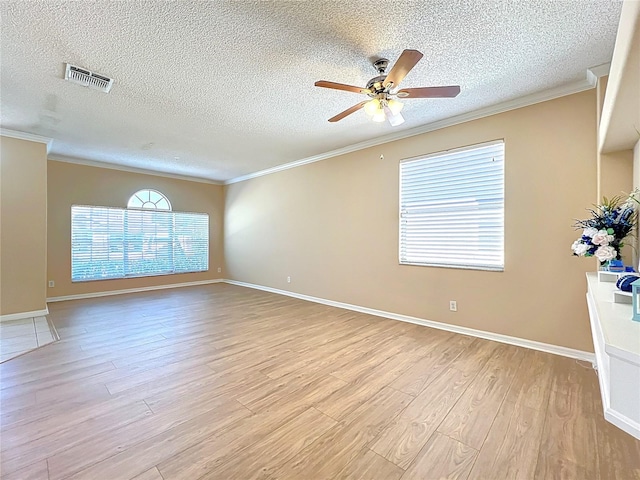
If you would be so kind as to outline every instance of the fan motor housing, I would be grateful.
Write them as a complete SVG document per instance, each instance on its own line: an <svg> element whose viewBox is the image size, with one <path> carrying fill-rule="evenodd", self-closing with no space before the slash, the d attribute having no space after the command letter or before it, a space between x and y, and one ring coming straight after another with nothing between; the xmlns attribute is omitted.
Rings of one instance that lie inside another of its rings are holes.
<svg viewBox="0 0 640 480"><path fill-rule="evenodd" d="M385 89L386 88L382 86L382 84L386 78L386 75L382 75L375 77L368 81L366 88L369 89L375 93L379 93Z"/></svg>
<svg viewBox="0 0 640 480"><path fill-rule="evenodd" d="M385 58L381 58L373 62L373 65L376 70L381 74L383 74L388 66L389 62L389 60Z"/></svg>

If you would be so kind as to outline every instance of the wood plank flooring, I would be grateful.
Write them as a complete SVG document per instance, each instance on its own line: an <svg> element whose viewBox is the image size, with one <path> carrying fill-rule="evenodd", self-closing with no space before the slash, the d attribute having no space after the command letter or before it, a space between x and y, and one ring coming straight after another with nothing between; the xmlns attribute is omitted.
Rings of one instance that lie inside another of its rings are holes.
<svg viewBox="0 0 640 480"><path fill-rule="evenodd" d="M231 285L220 284L50 304L50 316L62 340L0 365L0 475L3 480L98 480L361 479L365 480L454 479L512 479L640 480L640 442L604 421L596 376L590 365L570 359L330 307Z"/></svg>

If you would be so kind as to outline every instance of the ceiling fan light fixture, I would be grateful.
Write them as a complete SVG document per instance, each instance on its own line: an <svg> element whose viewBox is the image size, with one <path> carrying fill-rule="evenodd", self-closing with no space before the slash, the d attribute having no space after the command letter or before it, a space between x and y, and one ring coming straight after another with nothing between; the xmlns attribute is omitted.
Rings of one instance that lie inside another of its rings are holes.
<svg viewBox="0 0 640 480"><path fill-rule="evenodd" d="M386 116L384 110L380 109L372 116L372 120L375 122L381 123L385 121L386 120Z"/></svg>
<svg viewBox="0 0 640 480"><path fill-rule="evenodd" d="M401 111L405 105L401 102L393 99L391 99L387 101L387 105L389 109L393 115L398 115Z"/></svg>
<svg viewBox="0 0 640 480"><path fill-rule="evenodd" d="M400 125L405 122L403 117L399 112L396 114L393 113L388 106L385 105L384 110L385 113L390 125L394 127Z"/></svg>
<svg viewBox="0 0 640 480"><path fill-rule="evenodd" d="M388 119L392 127L404 123L404 118L399 114L403 107L403 103L395 99L411 98L453 98L460 93L460 85L429 87L422 87L396 90L398 85L423 57L422 53L416 50L404 49L389 73L385 74L389 61L385 59L379 59L374 62L374 66L379 74L368 82L365 88L322 80L315 82L315 86L363 94L367 95L370 99L361 102L330 118L329 122L334 123L363 108L374 122L383 122Z"/></svg>
<svg viewBox="0 0 640 480"><path fill-rule="evenodd" d="M373 99L371 100L365 104L364 108L365 112L366 113L371 116L375 115L381 108L380 101L377 99Z"/></svg>
<svg viewBox="0 0 640 480"><path fill-rule="evenodd" d="M388 113L387 118L391 126L395 127L400 125L404 123L405 121L403 117L400 113L396 113L398 114L389 114Z"/></svg>

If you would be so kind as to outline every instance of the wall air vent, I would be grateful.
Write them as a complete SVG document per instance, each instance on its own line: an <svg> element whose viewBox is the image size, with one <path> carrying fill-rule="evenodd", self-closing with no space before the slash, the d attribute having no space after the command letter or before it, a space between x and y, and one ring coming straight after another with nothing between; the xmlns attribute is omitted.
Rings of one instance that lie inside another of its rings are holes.
<svg viewBox="0 0 640 480"><path fill-rule="evenodd" d="M114 82L113 79L67 63L65 73L65 79L71 82L107 93L109 92Z"/></svg>

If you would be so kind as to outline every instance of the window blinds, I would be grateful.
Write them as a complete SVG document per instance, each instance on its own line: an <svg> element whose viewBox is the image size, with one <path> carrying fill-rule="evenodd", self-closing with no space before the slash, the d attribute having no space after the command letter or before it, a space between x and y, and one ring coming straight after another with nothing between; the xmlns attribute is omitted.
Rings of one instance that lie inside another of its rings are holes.
<svg viewBox="0 0 640 480"><path fill-rule="evenodd" d="M497 270L504 270L504 142L499 141L432 155L426 157L404 161L400 165L400 263L409 264Z"/></svg>
<svg viewBox="0 0 640 480"><path fill-rule="evenodd" d="M71 234L72 248L72 282L82 281L204 271L208 270L209 227L207 214L148 210L131 210L107 207L87 206L72 206L72 230Z"/></svg>

